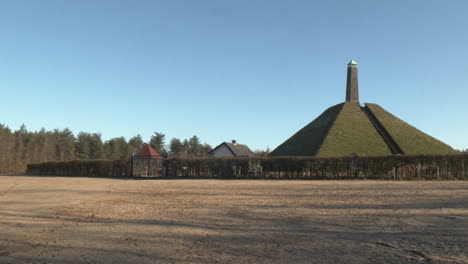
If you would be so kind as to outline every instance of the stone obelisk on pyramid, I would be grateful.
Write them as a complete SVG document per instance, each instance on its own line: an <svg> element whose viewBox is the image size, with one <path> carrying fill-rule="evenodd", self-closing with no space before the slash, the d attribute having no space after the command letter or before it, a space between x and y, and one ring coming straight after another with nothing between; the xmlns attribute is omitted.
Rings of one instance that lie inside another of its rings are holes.
<svg viewBox="0 0 468 264"><path fill-rule="evenodd" d="M411 154L454 154L459 153L448 145L424 133L388 112L377 104L366 103L362 107L359 102L358 67L356 61L351 60L347 66L346 101L329 108L313 121L300 130L271 152L270 156L346 156L352 154L364 156L374 155Z"/></svg>

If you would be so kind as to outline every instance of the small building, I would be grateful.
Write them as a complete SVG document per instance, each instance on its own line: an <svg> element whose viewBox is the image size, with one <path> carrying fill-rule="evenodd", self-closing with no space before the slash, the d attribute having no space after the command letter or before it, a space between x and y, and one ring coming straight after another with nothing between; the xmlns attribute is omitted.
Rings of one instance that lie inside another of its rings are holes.
<svg viewBox="0 0 468 264"><path fill-rule="evenodd" d="M213 157L252 157L255 155L250 149L247 145L242 144L238 144L235 140L232 140L232 142L224 142L219 145L209 152L208 154Z"/></svg>
<svg viewBox="0 0 468 264"><path fill-rule="evenodd" d="M143 148L136 154L132 156L131 163L132 176L139 177L157 177L161 176L162 167L163 161L163 157L152 148L149 144L145 144Z"/></svg>

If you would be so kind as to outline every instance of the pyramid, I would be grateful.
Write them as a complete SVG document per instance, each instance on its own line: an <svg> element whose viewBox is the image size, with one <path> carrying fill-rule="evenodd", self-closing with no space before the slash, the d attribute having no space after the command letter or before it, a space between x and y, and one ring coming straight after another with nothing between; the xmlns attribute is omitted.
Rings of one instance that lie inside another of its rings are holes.
<svg viewBox="0 0 468 264"><path fill-rule="evenodd" d="M375 115L380 122L386 129L401 148L405 154L411 155L424 154L458 154L459 152L455 150L450 146L421 131L407 123L401 120L384 109L380 105L368 103L366 105Z"/></svg>
<svg viewBox="0 0 468 264"><path fill-rule="evenodd" d="M397 154L407 154L411 155L424 154L454 154L459 153L448 145L426 134L396 117L378 105L367 103L363 106L360 105L358 97L357 70L357 64L354 60L348 64L348 78L346 92L346 102L330 107L317 118L300 130L271 152L269 156L347 156L351 154L356 154L362 156L375 156Z"/></svg>

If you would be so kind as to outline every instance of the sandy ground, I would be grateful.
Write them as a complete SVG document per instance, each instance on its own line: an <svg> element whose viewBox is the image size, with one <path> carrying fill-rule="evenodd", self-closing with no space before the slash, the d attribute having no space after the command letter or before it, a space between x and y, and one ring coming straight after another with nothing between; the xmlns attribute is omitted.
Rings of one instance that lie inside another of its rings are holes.
<svg viewBox="0 0 468 264"><path fill-rule="evenodd" d="M0 263L468 263L468 182L394 182L372 181L272 181L250 180L138 180L124 179L0 176Z"/></svg>

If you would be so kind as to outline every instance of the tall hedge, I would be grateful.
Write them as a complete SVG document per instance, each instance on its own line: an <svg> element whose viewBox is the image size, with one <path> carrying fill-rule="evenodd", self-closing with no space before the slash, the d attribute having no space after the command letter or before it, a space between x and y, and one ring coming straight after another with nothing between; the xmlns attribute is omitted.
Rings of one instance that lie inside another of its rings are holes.
<svg viewBox="0 0 468 264"><path fill-rule="evenodd" d="M161 164L162 177L217 178L283 179L377 179L400 180L468 180L468 154L459 155L420 155L416 156L400 155L365 157L354 156L325 158L307 157L221 158L173 158L164 160ZM78 161L41 163L28 165L27 174L44 175L83 176L131 176L130 165L130 160L97 160L95 161Z"/></svg>
<svg viewBox="0 0 468 264"><path fill-rule="evenodd" d="M65 161L51 162L28 164L26 174L31 175L60 176L79 176L102 177L113 177L130 176L130 160L125 159L117 160L107 160L103 159L101 160L85 160Z"/></svg>
<svg viewBox="0 0 468 264"><path fill-rule="evenodd" d="M322 158L308 157L278 157L256 158L220 158L186 159L175 158L166 160L165 164L168 172L168 176L175 177L232 178L285 179L382 179L411 180L424 179L431 180L468 179L468 155L410 156L390 155L392 156L364 157L353 156L345 157Z"/></svg>

